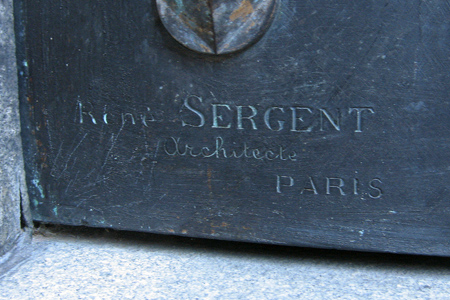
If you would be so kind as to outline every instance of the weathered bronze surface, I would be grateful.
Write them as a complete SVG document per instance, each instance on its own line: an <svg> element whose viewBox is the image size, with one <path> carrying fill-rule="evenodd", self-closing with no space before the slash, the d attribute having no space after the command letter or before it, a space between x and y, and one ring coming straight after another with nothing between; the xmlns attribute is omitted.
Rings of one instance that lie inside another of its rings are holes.
<svg viewBox="0 0 450 300"><path fill-rule="evenodd" d="M17 37L26 37L26 55L19 59L22 82L22 116L29 188L34 219L39 221L211 238L329 248L441 255L450 255L450 7L448 1L326 0L303 1L291 0L279 1L271 26L256 44L229 55L208 55L192 51L181 45L166 31L154 0L122 1L23 0L26 5L26 32L19 32ZM219 18L213 22L206 16L219 12L219 6L211 11L204 1L184 8L187 18L193 18L195 35L211 53L221 53L239 48L242 43L225 43L228 32L240 36L241 30ZM187 24L175 14L173 24ZM223 17L228 20L233 8L227 7ZM270 12L273 2L262 1Z"/></svg>
<svg viewBox="0 0 450 300"><path fill-rule="evenodd" d="M228 54L242 49L259 39L271 24L275 11L277 5L276 0L157 0L158 9L162 22L173 37L189 49L208 54Z"/></svg>

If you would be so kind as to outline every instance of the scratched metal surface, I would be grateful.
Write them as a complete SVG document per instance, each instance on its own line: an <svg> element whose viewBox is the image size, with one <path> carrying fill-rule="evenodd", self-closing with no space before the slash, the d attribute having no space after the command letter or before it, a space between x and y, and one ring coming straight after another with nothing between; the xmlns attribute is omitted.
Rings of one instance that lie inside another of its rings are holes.
<svg viewBox="0 0 450 300"><path fill-rule="evenodd" d="M222 239L330 248L440 255L449 255L450 220L449 191L450 159L449 153L450 89L450 10L448 0L421 1L280 1L273 23L261 40L241 53L221 57L203 56L186 49L173 39L161 23L153 1L79 1L31 0L26 3L27 38L28 92L22 92L25 129L28 181L35 220L73 225L82 225Z"/></svg>

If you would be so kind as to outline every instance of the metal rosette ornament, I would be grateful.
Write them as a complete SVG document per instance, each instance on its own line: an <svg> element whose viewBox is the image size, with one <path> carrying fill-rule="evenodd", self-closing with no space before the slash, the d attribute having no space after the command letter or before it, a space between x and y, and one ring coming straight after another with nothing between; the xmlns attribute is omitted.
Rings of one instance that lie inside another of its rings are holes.
<svg viewBox="0 0 450 300"><path fill-rule="evenodd" d="M273 20L277 6L277 0L157 0L158 11L163 24L171 35L180 43L191 50L202 53L216 55L228 54L239 51L253 44L261 38L270 26Z"/></svg>

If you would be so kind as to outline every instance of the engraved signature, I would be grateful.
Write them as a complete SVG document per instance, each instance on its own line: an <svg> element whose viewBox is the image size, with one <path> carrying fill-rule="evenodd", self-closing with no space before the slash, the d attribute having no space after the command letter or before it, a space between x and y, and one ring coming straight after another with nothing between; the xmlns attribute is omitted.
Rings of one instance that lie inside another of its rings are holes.
<svg viewBox="0 0 450 300"><path fill-rule="evenodd" d="M236 147L231 148L222 137L216 137L212 146L193 146L187 143L182 142L180 138L171 137L166 139L164 145L164 152L170 156L180 156L206 158L237 158L235 159L244 158L262 160L267 160L271 161L275 160L288 161L296 161L297 153L294 151L290 151L282 146L278 146L274 149L258 148L251 148L245 141L241 146L236 149Z"/></svg>

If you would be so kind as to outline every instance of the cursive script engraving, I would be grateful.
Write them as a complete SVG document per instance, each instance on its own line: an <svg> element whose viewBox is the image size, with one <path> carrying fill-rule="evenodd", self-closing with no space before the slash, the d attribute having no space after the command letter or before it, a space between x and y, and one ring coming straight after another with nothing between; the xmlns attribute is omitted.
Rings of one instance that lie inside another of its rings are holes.
<svg viewBox="0 0 450 300"><path fill-rule="evenodd" d="M239 148L234 147L232 149L230 145L226 144L224 139L221 137L216 137L212 146L193 146L186 142L182 142L180 138L170 137L164 142L164 151L167 155L172 156L208 158L237 158L235 159L243 158L261 160L267 160L271 161L275 160L288 161L296 161L297 153L294 151L290 151L282 146L277 146L275 149L259 148L250 147L245 141Z"/></svg>

